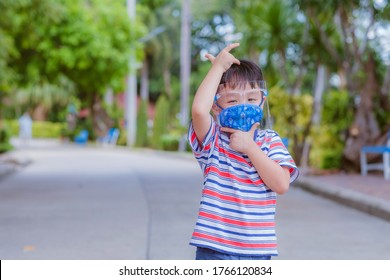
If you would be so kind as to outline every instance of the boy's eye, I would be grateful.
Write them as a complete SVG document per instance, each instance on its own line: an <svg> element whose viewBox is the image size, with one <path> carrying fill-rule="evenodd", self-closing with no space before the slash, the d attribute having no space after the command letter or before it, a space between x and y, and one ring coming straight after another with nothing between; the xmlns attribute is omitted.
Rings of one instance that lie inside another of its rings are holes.
<svg viewBox="0 0 390 280"><path fill-rule="evenodd" d="M231 99L227 101L227 103L232 104L237 102L237 100L235 99Z"/></svg>
<svg viewBox="0 0 390 280"><path fill-rule="evenodd" d="M253 103L260 103L262 97L261 96L260 92L252 92L247 95L247 98L248 102Z"/></svg>

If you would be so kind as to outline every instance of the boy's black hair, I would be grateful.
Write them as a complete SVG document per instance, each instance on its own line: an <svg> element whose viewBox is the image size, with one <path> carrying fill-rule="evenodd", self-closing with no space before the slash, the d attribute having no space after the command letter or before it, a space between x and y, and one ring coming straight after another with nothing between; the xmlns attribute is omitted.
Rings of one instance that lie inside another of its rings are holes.
<svg viewBox="0 0 390 280"><path fill-rule="evenodd" d="M224 73L221 79L220 84L229 83L229 85L234 87L240 83L245 82L250 82L251 86L254 87L256 81L263 80L263 76L261 68L257 64L247 60L240 60L240 65L234 64Z"/></svg>

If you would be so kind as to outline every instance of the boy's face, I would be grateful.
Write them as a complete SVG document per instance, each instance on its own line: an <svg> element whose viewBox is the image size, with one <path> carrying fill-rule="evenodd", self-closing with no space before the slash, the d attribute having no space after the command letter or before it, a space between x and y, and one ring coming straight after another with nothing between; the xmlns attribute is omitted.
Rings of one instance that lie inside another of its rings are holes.
<svg viewBox="0 0 390 280"><path fill-rule="evenodd" d="M216 94L216 100L213 109L214 114L218 114L221 110L233 106L241 104L250 104L257 105L262 107L265 99L265 87L261 87L260 83L251 84L247 82L242 83L238 83L233 85L225 84L220 85Z"/></svg>

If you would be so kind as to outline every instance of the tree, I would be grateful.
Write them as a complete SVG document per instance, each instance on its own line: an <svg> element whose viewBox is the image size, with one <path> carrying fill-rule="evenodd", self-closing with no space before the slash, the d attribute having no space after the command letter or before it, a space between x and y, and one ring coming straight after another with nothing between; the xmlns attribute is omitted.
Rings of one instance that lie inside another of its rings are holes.
<svg viewBox="0 0 390 280"><path fill-rule="evenodd" d="M59 51L55 53L57 60L66 74L77 86L78 98L82 100L85 106L89 108L92 115L92 119L94 119L94 105L100 103L102 95L109 86L116 92L120 91L124 89L124 77L128 71L128 60L130 48L130 44L137 44L139 49L141 45L136 42L137 37L141 37L140 30L135 26L131 26L128 16L124 7L124 3L108 1L109 0L78 1L66 0L67 9L66 13L57 29L53 33L53 42L60 42L61 47ZM131 28L136 29L134 38L131 37ZM98 129L98 125L95 121L94 126L94 130Z"/></svg>
<svg viewBox="0 0 390 280"><path fill-rule="evenodd" d="M292 130L289 137L293 138L293 149L295 157L300 164L304 163L308 153L310 131L313 125L318 125L321 108L321 100L328 83L327 72L336 73L345 83L345 87L354 99L361 102L356 107L355 120L351 128L344 154L344 158L351 163L359 163L358 157L360 148L363 144L372 144L380 142L384 133L387 129L385 123L389 123L389 100L388 96L390 80L389 67L384 72L383 67L384 60L379 58L380 51L377 33L378 28L388 21L388 7L380 4L382 2L357 0L351 1L286 1L281 0L260 2L246 1L237 2L238 9L234 17L237 28L243 35L242 42L243 50L254 60L258 59L264 64L267 75L267 80L274 84L282 85L290 94L291 98L288 104L291 115L288 123L293 126L298 111L293 96L308 91L313 91L314 100L313 107L313 115L303 132ZM378 117L383 120L378 122ZM301 132L303 137L298 137Z"/></svg>
<svg viewBox="0 0 390 280"><path fill-rule="evenodd" d="M182 85L180 78L180 52L178 51L180 47L180 18L182 1L153 0L151 1L138 1L143 7L140 17L146 22L151 32L143 38L140 39L145 42L145 55L141 71L141 99L150 99L153 103L162 94L166 95L170 106L170 120L176 119L177 114L180 110L180 89ZM192 38L198 38L192 40L191 53L191 65L192 73L196 72L199 64L199 53L202 49L217 45L214 38L210 37L204 38L201 44L198 36L202 28L207 29L208 26L213 28L218 25L214 23L213 17L217 18L222 8L227 5L218 1L191 1L191 10L194 9L194 13L191 17ZM219 36L218 44L226 44ZM216 11L218 15L213 15ZM194 92L193 87L190 92Z"/></svg>
<svg viewBox="0 0 390 280"><path fill-rule="evenodd" d="M0 123L3 116L4 100L8 91L11 86L12 82L12 76L11 69L8 67L7 62L9 58L12 54L14 52L12 35L11 37L4 28L7 23L12 20L12 16L8 9L6 9L8 3L5 0L0 3L0 10L2 11L2 15L0 18L0 43L1 41L0 47ZM0 124L0 129L2 128L1 123Z"/></svg>
<svg viewBox="0 0 390 280"><path fill-rule="evenodd" d="M0 2L0 8L2 12L2 16L0 19L0 36L3 40L0 49L0 69L3 74L0 79L0 90L2 97L2 104L11 102L3 99L6 95L8 99L21 100L14 97L17 90L19 98L27 100L38 101L33 93L38 87L45 88L48 95L44 100L50 98L51 94L55 95L57 91L50 91L50 88L56 88L61 86L64 82L65 78L61 76L52 75L47 71L50 60L45 53L40 50L39 46L44 44L49 40L47 33L50 26L55 26L58 22L58 16L62 14L61 6L53 1L43 0L13 1L5 0ZM27 107L27 104L19 104L23 107ZM18 107L19 101L14 106ZM53 99L59 99L58 95ZM55 103L52 99L50 102Z"/></svg>
<svg viewBox="0 0 390 280"><path fill-rule="evenodd" d="M4 7L10 21L0 20L0 36L5 33L9 39L12 52L6 57L6 64L13 73L17 73L15 80L15 87L22 90L18 92L30 93L37 88L52 88L50 92L46 89L45 98L52 97L55 101L58 87L64 89L64 80L74 85L74 95L82 101L82 105L89 108L93 114L94 105L100 102L101 96L109 87L118 92L124 88L124 77L128 71L128 55L131 44L136 45L138 58L142 56L142 44L137 42L137 38L141 37L146 30L139 21L132 27L122 1L97 0L66 0L62 1L46 0L5 1ZM131 33L131 28L136 31Z"/></svg>
<svg viewBox="0 0 390 280"><path fill-rule="evenodd" d="M146 1L138 1L143 7L140 17L147 25L151 33L140 39L145 43L145 54L141 71L141 99L149 99L149 95L154 102L162 92L166 93L168 97L172 97L172 85L171 76L178 74L178 69L172 69L179 60L179 53L174 51L179 45L180 35L178 31L180 28L180 23L177 11L180 7L180 1L156 0L150 0Z"/></svg>
<svg viewBox="0 0 390 280"><path fill-rule="evenodd" d="M286 111L289 112L286 125L291 128L285 136L292 139L292 149L294 153L295 160L300 163L305 145L307 141L307 137L310 133L311 123L309 122L304 130L299 130L294 127L297 122L299 110L299 104L298 100L295 96L301 94L304 76L311 65L308 63L309 57L307 53L311 43L308 39L309 24L305 24L304 20L299 20L297 8L288 1L279 0L275 1L263 1L259 2L251 1L241 1L237 3L237 11L234 15L237 30L241 32L242 36L242 44L239 49L242 54L248 54L250 59L256 62L260 62L260 55L267 57L260 63L264 64L265 75L269 88L275 85L283 86L285 90L289 93L289 98L286 104ZM270 97L272 99L272 91Z"/></svg>
<svg viewBox="0 0 390 280"><path fill-rule="evenodd" d="M359 162L359 153L362 146L368 144L379 144L388 128L385 124L381 128L378 119L378 115L387 115L387 122L390 116L386 111L389 107L389 98L383 98L383 93L390 91L390 85L386 83L389 70L384 76L381 71L384 61L379 57L378 38L377 33L380 26L389 20L387 9L374 1L362 1L358 0L352 1L306 1L302 0L298 2L308 18L312 21L319 31L324 50L330 54L332 59L336 64L341 81L345 81L343 85L356 102L354 121L350 128L343 155L346 164L357 166ZM328 36L322 22L332 22L334 27L334 36Z"/></svg>

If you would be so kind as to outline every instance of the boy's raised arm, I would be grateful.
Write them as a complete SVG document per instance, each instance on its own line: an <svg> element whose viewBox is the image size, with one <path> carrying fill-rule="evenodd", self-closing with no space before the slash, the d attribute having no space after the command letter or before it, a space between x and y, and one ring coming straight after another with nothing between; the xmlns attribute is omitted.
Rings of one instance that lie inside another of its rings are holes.
<svg viewBox="0 0 390 280"><path fill-rule="evenodd" d="M210 111L213 105L215 95L222 76L225 71L230 68L233 63L240 64L239 60L234 57L230 52L233 49L239 46L239 43L235 43L229 45L220 52L217 57L213 57L211 54L207 54L206 58L212 62L212 66L200 85L196 93L192 106L192 118L193 126L199 142L202 143L209 129L211 124Z"/></svg>

